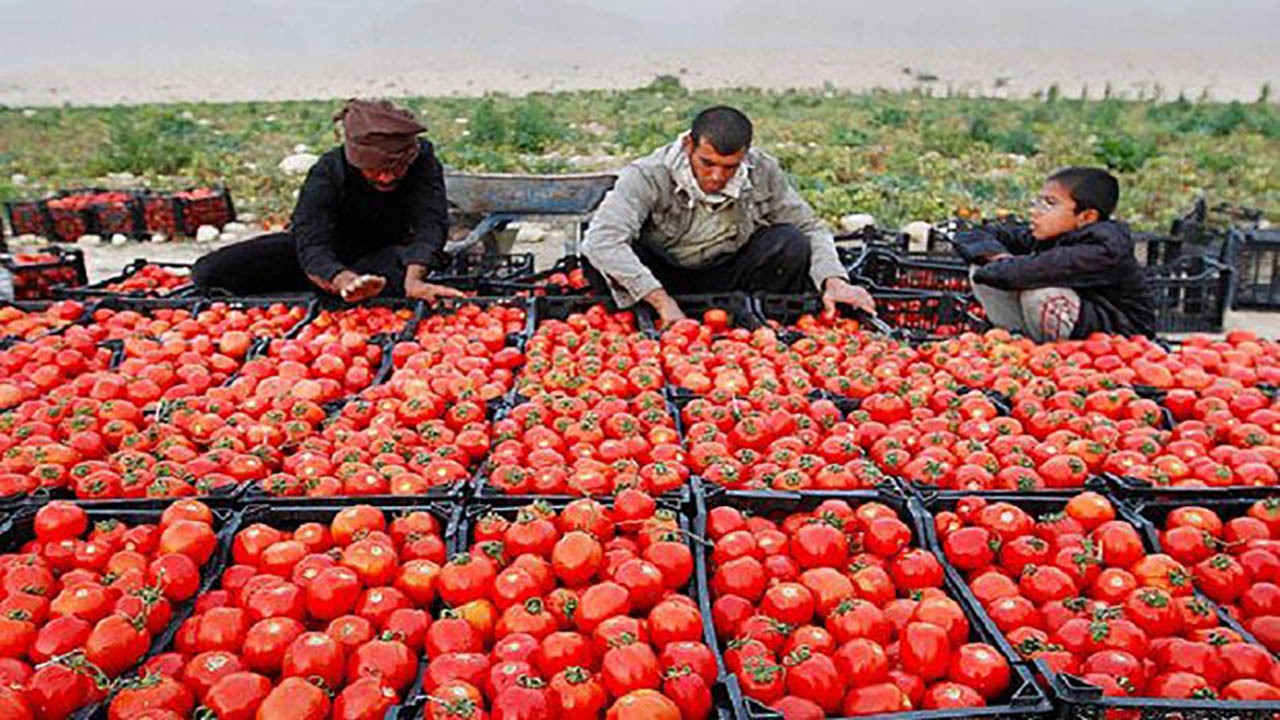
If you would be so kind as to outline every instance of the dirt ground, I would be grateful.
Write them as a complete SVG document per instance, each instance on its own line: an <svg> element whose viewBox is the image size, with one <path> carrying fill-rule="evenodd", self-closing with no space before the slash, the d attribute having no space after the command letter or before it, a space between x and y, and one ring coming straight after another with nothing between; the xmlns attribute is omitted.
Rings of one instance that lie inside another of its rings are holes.
<svg viewBox="0 0 1280 720"><path fill-rule="evenodd" d="M91 282L112 276L136 258L144 257L151 260L179 262L192 262L202 255L228 243L215 242L211 243L174 242L162 244L133 243L117 246L110 245L86 248L86 261ZM1270 339L1280 339L1280 312L1238 311L1228 311L1224 323L1225 330L1243 329L1250 330ZM512 247L512 252L530 252L534 254L537 268L542 269L550 266L562 255L563 247L559 242L548 240L534 243L517 243Z"/></svg>

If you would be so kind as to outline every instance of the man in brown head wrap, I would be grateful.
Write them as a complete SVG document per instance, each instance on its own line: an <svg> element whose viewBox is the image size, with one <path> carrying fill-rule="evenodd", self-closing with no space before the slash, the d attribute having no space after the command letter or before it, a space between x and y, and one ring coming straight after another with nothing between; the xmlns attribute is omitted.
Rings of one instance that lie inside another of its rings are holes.
<svg viewBox="0 0 1280 720"><path fill-rule="evenodd" d="M301 190L289 231L248 240L211 253L197 262L192 275L200 288L219 288L243 295L319 288L353 302L378 295L403 296L428 299L461 293L425 281L428 270L448 260L442 251L447 232L447 207L442 169L430 143L417 137L427 129L408 111L385 101L351 99L333 117L343 128L344 144L325 153L311 170Z"/></svg>
<svg viewBox="0 0 1280 720"><path fill-rule="evenodd" d="M344 153L348 163L357 168L380 190L390 190L418 155L419 147L416 136L427 131L409 111L395 107L390 102L353 99L334 115L334 121L342 123L344 139Z"/></svg>

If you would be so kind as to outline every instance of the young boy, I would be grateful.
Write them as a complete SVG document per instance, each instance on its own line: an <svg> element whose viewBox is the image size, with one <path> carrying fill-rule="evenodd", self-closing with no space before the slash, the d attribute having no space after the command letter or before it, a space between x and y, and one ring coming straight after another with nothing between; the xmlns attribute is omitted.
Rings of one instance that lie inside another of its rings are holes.
<svg viewBox="0 0 1280 720"><path fill-rule="evenodd" d="M1039 342L1086 337L1097 331L1128 336L1154 334L1154 312L1143 269L1134 257L1132 241L1127 226L1109 219L1119 197L1118 180L1102 168L1069 167L1055 172L1044 184L1033 207L1030 227L995 227L960 233L954 241L960 255L974 266L971 273L973 291L993 325L1020 332Z"/></svg>

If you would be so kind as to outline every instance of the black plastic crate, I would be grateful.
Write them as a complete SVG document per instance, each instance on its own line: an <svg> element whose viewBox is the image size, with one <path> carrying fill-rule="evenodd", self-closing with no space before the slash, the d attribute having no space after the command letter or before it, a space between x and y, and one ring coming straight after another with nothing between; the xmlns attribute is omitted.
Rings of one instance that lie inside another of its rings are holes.
<svg viewBox="0 0 1280 720"><path fill-rule="evenodd" d="M1148 697L1105 697L1100 689L1076 676L1050 672L1044 663L1036 662L1037 671L1050 685L1061 717L1073 720L1104 720L1115 712L1129 711L1150 719L1184 720L1188 718L1239 718L1243 720L1274 720L1274 714L1280 711L1280 702L1229 702L1217 700L1185 700ZM919 504L927 515L924 525L931 548L943 564L948 575L953 576L970 605L978 609L985 622L992 622L959 572L947 559L933 525L933 514L942 511L953 511L958 501L976 493L958 492L932 493L918 493ZM1018 507L1035 517L1062 512L1071 494L1026 493L981 494L988 503L1006 502ZM1126 521L1140 533L1147 553L1158 552L1150 537L1143 534L1143 523L1129 507L1113 498L1118 520ZM1197 591L1196 596L1216 612L1220 625L1252 640L1229 614ZM998 628L996 634L999 649L1013 657L1019 656Z"/></svg>
<svg viewBox="0 0 1280 720"><path fill-rule="evenodd" d="M1198 196L1189 208L1172 221L1170 227L1170 234L1194 243L1219 247L1231 227L1257 227L1265 215L1261 210L1225 202L1210 204L1204 196ZM1224 260L1222 256L1215 256L1215 259Z"/></svg>
<svg viewBox="0 0 1280 720"><path fill-rule="evenodd" d="M469 485L472 497L478 502L486 502L497 505L517 504L522 505L537 501L546 501L556 503L566 503L572 500L588 497L606 503L612 503L615 493L605 495L573 494L508 494L495 487L489 480L493 468L487 459L481 463ZM678 437L683 441L684 433L679 410L692 396L681 399L676 397L681 389L668 386L665 390L666 410L671 417ZM689 481L680 487L658 496L659 500L670 507L680 509L692 508L692 473ZM490 419L497 420L505 417L528 399L514 390L498 403L490 403L489 412Z"/></svg>
<svg viewBox="0 0 1280 720"><path fill-rule="evenodd" d="M231 549L231 540L240 527L240 512L225 508L211 507L214 519L213 528L217 537L217 546L212 556L200 569L200 587L195 597L180 603L172 603L172 617L164 629L152 636L149 648L132 668L126 670L120 677L125 678L136 675L137 670L150 658L165 651L172 642L184 620L190 616L199 597L212 588L225 568ZM76 503L86 510L91 527L98 522L117 521L125 523L131 527L143 524L158 524L168 503L148 508L106 507L88 503ZM34 538L34 520L38 507L30 506L13 512L0 535L0 552L16 552L22 544ZM70 716L78 720L106 717L107 702L101 701L79 709Z"/></svg>
<svg viewBox="0 0 1280 720"><path fill-rule="evenodd" d="M1216 332L1222 329L1225 310L1230 304L1234 276L1232 268L1213 258L1201 255L1183 255L1171 263L1149 268L1147 272L1148 286L1154 303L1157 332L1177 333L1196 332Z"/></svg>
<svg viewBox="0 0 1280 720"><path fill-rule="evenodd" d="M172 237L182 234L180 209L176 200L171 195L152 192L147 192L140 195L139 199L143 216L143 230L149 234L162 234Z"/></svg>
<svg viewBox="0 0 1280 720"><path fill-rule="evenodd" d="M741 292L729 292L725 293L678 295L673 298L687 317L700 321L706 312L715 309L723 310L727 313L729 326L752 330L761 327L763 323L755 311L751 296ZM653 338L659 338L662 332L656 312L645 303L634 307L637 316L638 326Z"/></svg>
<svg viewBox="0 0 1280 720"><path fill-rule="evenodd" d="M133 238L140 238L146 234L146 226L141 199L135 194L129 194L124 199L94 203L89 206L88 211L91 215L96 232L105 237L120 234Z"/></svg>
<svg viewBox="0 0 1280 720"><path fill-rule="evenodd" d="M12 235L27 235L48 236L51 230L46 209L42 200L22 200L4 203L9 221L9 228Z"/></svg>
<svg viewBox="0 0 1280 720"><path fill-rule="evenodd" d="M589 283L577 288L570 282L561 281L557 276L565 275L567 280L573 273L582 272L583 261L579 256L573 255L560 258L551 268L511 280L494 280L482 279L478 291L485 294L498 295L571 296L580 296L591 295L594 291Z"/></svg>
<svg viewBox="0 0 1280 720"><path fill-rule="evenodd" d="M898 720L944 720L950 718L1014 718L1049 717L1054 709L1048 697L1036 683L1026 664L1019 659L987 616L977 608L971 596L962 591L963 581L952 573L945 573L943 588L948 596L960 605L970 623L970 641L987 643L1004 656L1010 667L1010 686L998 703L984 707L960 710L952 709L910 711L876 716ZM720 506L730 506L752 515L784 515L812 510L830 498L820 495L729 491L698 484L695 491L697 510L694 525L694 535L705 539L708 510ZM879 502L893 509L911 529L913 537L910 547L931 550L946 565L938 549L931 546L925 525L929 520L917 500L893 486L885 486L877 490L849 491L838 497L853 506L871 502ZM710 589L709 544L705 541L694 546L695 570L699 585L699 602L708 624L706 634L716 642L712 647L723 666L723 648L710 621L713 600ZM729 682L737 720L781 720L781 714L743 695L733 675L721 666Z"/></svg>
<svg viewBox="0 0 1280 720"><path fill-rule="evenodd" d="M170 298L179 297L191 291L195 287L190 279L192 264L175 262L154 261L138 258L127 265L119 274L94 283L68 289L63 294L69 297L84 298L115 296L143 298ZM168 270L180 275L185 273L188 277L187 282L163 293L157 288L134 290L112 289L117 285L132 278L148 266L152 266Z"/></svg>
<svg viewBox="0 0 1280 720"><path fill-rule="evenodd" d="M825 311L821 298L815 295L796 295L758 294L752 298L757 315L766 323L776 323L786 328L793 327L804 315L819 316ZM856 319L870 332L885 334L893 333L893 328L882 319L850 308L841 304L838 309L842 317Z"/></svg>
<svg viewBox="0 0 1280 720"><path fill-rule="evenodd" d="M1170 236L1152 232L1132 232L1135 257L1140 265L1150 268L1158 267L1178 262L1180 258L1187 257L1195 258L1208 257L1222 261L1226 243L1203 243L1177 235Z"/></svg>
<svg viewBox="0 0 1280 720"><path fill-rule="evenodd" d="M535 261L532 253L491 254L462 253L451 257L448 267L430 272L428 280L433 283L447 285L465 290L478 291L482 283L487 281L498 282L511 282L530 277L534 274Z"/></svg>
<svg viewBox="0 0 1280 720"><path fill-rule="evenodd" d="M337 513L350 505L346 504L310 505L278 506L255 505L247 507L238 515L236 532L255 523L265 523L276 529L295 529L303 523L318 522L328 525ZM461 512L461 505L435 503L424 505L377 506L390 521L395 513L422 511L429 512L439 521L442 529L441 536L447 541L456 530ZM428 661L424 651L419 659L414 681L405 692L405 698L420 696ZM77 720L107 720L110 701L121 688L113 687L108 699L92 707L90 712ZM152 656L169 650L180 624L193 614L194 605L175 620L173 631L162 646L153 646ZM229 560L234 533L220 544L224 558ZM226 566L225 564L202 591L216 589L221 580L222 571ZM441 608L438 599L433 608L422 608L435 618ZM273 687L281 678L274 678Z"/></svg>
<svg viewBox="0 0 1280 720"><path fill-rule="evenodd" d="M307 321L296 325L284 338L294 339L315 321L321 312L340 312L360 307L386 307L394 310L409 309L413 314L398 331L378 333L388 336L392 342L412 339L418 320L424 313L423 303L417 299L389 297L375 297L356 304L348 303L333 295L323 294L315 297L315 309L310 315ZM457 301L455 299L442 299L435 302Z"/></svg>
<svg viewBox="0 0 1280 720"><path fill-rule="evenodd" d="M1272 229L1261 230L1255 229L1241 230L1234 227L1230 232L1230 265L1236 273L1236 286L1232 307L1247 308L1272 309L1280 308L1280 230Z"/></svg>
<svg viewBox="0 0 1280 720"><path fill-rule="evenodd" d="M81 236L96 233L96 220L92 212L86 207L82 208L66 207L46 205L49 222L49 231L50 239L57 242L75 243Z"/></svg>
<svg viewBox="0 0 1280 720"><path fill-rule="evenodd" d="M88 280L83 251L78 249L51 246L12 254L0 255L0 261L13 277L14 300L35 300L50 299L60 290L83 285Z"/></svg>
<svg viewBox="0 0 1280 720"><path fill-rule="evenodd" d="M221 229L224 225L235 220L236 214L233 202L228 189L221 185L212 187L197 187L173 193L171 197L176 206L177 227L180 234L194 237L201 226L208 225Z"/></svg>
<svg viewBox="0 0 1280 720"><path fill-rule="evenodd" d="M414 318L403 337L411 340L416 337L417 331L422 321L429 317L455 313L462 307L470 305L485 309L499 305L523 309L526 315L525 327L520 333L507 333L507 346L523 348L533 333L536 323L536 312L534 304L527 298L519 297L479 296L463 298L440 298L431 303L420 303Z"/></svg>
<svg viewBox="0 0 1280 720"><path fill-rule="evenodd" d="M878 248L872 248L865 251L853 269L854 276L875 288L884 289L909 289L965 293L970 291L969 267L956 256L918 255L905 255Z"/></svg>
<svg viewBox="0 0 1280 720"><path fill-rule="evenodd" d="M1224 523L1236 518L1244 516L1253 504L1259 500L1280 499L1280 488L1270 488L1271 492L1258 497L1227 497L1201 498L1194 500L1135 499L1126 502L1127 507L1149 546L1163 553L1160 536L1169 513L1176 509L1194 505L1214 511ZM1239 620L1226 613L1233 620L1233 628L1250 642L1260 644L1243 626ZM1220 548L1217 552L1226 552Z"/></svg>
<svg viewBox="0 0 1280 720"><path fill-rule="evenodd" d="M968 332L983 332L990 327L985 320L970 312L970 302L966 297L952 293L914 290L873 290L872 295L876 305L876 318L899 332L908 340L920 342L942 340Z"/></svg>
<svg viewBox="0 0 1280 720"><path fill-rule="evenodd" d="M569 502L531 497L522 497L517 503L505 504L482 501L469 503L462 515L451 552L455 554L468 553L472 547L475 522L487 514L496 514L509 519L515 519L523 508L536 502L558 515ZM700 540L694 529L695 519L691 517L693 506L691 502L685 507L673 507L663 499L658 499L658 512L672 513L679 527L682 543L689 547L696 561ZM723 676L723 668L719 668L722 676L711 687L714 704L712 716L718 720L729 720L734 717L732 696ZM700 596L702 588L696 568L683 593L699 604L699 611L703 614L704 630L702 641L715 653L714 636L708 611ZM406 711L401 711L397 718L422 718L424 698L417 698ZM612 499L594 498L607 507L612 507ZM721 660L716 652L718 665Z"/></svg>

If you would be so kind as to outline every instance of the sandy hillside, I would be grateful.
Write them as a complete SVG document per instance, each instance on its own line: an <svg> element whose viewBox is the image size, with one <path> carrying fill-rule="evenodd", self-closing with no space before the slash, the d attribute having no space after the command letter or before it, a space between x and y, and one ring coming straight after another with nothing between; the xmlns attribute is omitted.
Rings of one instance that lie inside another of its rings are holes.
<svg viewBox="0 0 1280 720"><path fill-rule="evenodd" d="M0 0L0 25L7 29L0 50L0 103L10 106L342 97L356 94L411 95L636 87L661 74L678 74L689 87L744 85L768 87L913 88L998 95L1026 95L1056 84L1067 96L1100 96L1108 84L1116 94L1254 100L1264 84L1280 81L1279 2L1266 0L902 0L892 3L850 0L709 0L695 5L675 0L341 0L219 0L199 7L149 0L118 0L109 6L87 0Z"/></svg>

